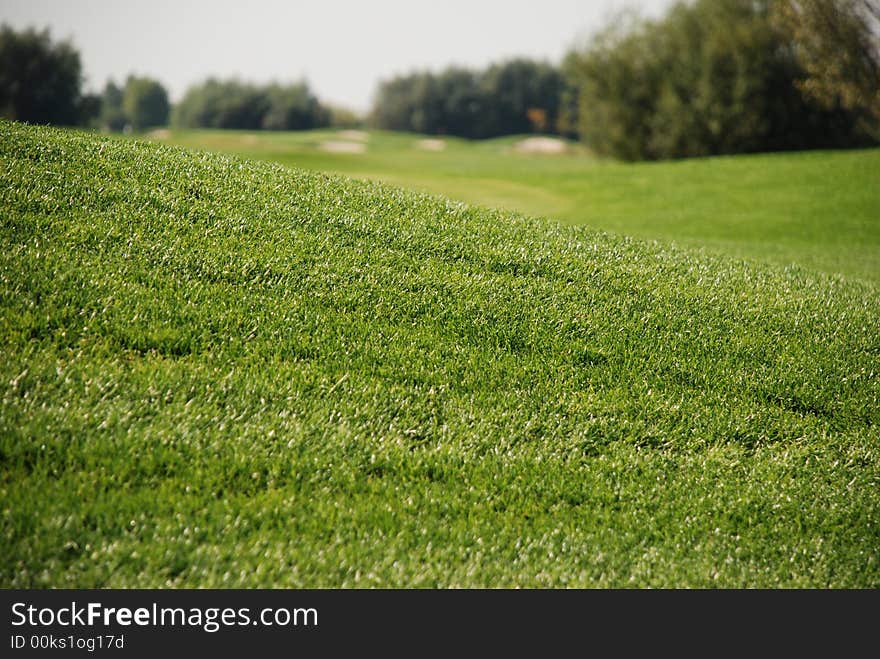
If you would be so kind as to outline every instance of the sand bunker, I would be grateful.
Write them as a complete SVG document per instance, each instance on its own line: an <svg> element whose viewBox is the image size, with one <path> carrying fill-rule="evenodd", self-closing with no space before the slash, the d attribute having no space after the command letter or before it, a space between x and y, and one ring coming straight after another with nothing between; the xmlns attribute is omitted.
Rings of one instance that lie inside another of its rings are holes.
<svg viewBox="0 0 880 659"><path fill-rule="evenodd" d="M167 128L162 128L158 129L151 130L147 135L147 137L154 139L164 140L170 138L171 134Z"/></svg>
<svg viewBox="0 0 880 659"><path fill-rule="evenodd" d="M360 142L364 142L369 139L369 135L367 132L359 130L343 130L336 133L336 137L343 140Z"/></svg>
<svg viewBox="0 0 880 659"><path fill-rule="evenodd" d="M324 151L335 153L364 153L366 150L366 145L360 142L344 141L326 141L321 143L319 148Z"/></svg>
<svg viewBox="0 0 880 659"><path fill-rule="evenodd" d="M556 138L546 137L531 137L519 141L514 147L515 151L523 153L533 153L554 154L565 153L568 149L567 144L562 140Z"/></svg>
<svg viewBox="0 0 880 659"><path fill-rule="evenodd" d="M419 140L416 144L417 148L429 151L443 151L446 147L446 141L442 139L430 138Z"/></svg>

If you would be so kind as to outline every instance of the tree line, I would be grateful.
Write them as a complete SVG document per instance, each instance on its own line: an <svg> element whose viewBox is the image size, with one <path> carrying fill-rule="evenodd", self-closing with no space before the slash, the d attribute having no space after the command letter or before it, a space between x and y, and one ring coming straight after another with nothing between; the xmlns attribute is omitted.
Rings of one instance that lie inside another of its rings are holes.
<svg viewBox="0 0 880 659"><path fill-rule="evenodd" d="M630 160L674 158L757 151L864 146L880 142L880 0L696 0L675 3L659 20L619 15L582 46L571 50L559 65L523 58L499 62L479 70L452 66L440 72L418 71L381 81L367 122L379 128L476 139L531 132L556 134L580 140L597 154ZM22 121L90 126L107 130L142 129L169 124L180 127L294 130L360 123L357 115L323 104L305 83L258 85L237 80L209 79L190 88L172 109L166 89L156 80L132 75L119 86L110 80L101 94L82 94L80 56L69 42L53 43L47 30L16 32L7 26L0 27L0 115Z"/></svg>
<svg viewBox="0 0 880 659"><path fill-rule="evenodd" d="M131 75L120 86L110 79L100 94L84 93L82 89L83 74L79 53L69 41L53 42L49 31L30 28L18 32L4 24L0 29L0 117L32 123L90 127L111 131L141 131L170 124L184 128L209 128L295 130L314 128L333 124L347 125L358 121L350 112L321 104L306 83L256 85L235 80L209 79L188 89L181 101L172 108L166 88L154 78Z"/></svg>
<svg viewBox="0 0 880 659"><path fill-rule="evenodd" d="M399 76L380 83L371 117L373 124L380 128L430 134L454 135L469 138L485 138L529 132L557 133L562 91L565 83L560 69L548 63L519 58L489 66L484 71L452 67L438 73L426 71Z"/></svg>
<svg viewBox="0 0 880 659"><path fill-rule="evenodd" d="M173 125L185 128L304 130L330 125L330 112L310 90L305 82L288 85L273 84L257 85L234 80L220 80L211 78L200 84L190 87L181 101L175 106L173 114Z"/></svg>
<svg viewBox="0 0 880 659"><path fill-rule="evenodd" d="M597 154L628 160L648 160L762 151L867 146L880 142L880 2L876 0L699 0L675 3L661 19L647 20L627 12L615 17L584 46L570 51L559 67L518 59L477 72L452 67L440 73L420 72L395 77L380 84L372 116L374 124L382 128L475 138L533 131L559 134L581 140Z"/></svg>
<svg viewBox="0 0 880 659"><path fill-rule="evenodd" d="M84 93L82 89L82 67L79 53L69 41L53 42L49 31L30 28L19 32L4 24L0 28L0 117L39 124L51 124L71 126L102 127L111 130L122 130L127 127L138 130L167 124L170 107L167 91L157 80L130 75L121 87L109 80L101 94Z"/></svg>

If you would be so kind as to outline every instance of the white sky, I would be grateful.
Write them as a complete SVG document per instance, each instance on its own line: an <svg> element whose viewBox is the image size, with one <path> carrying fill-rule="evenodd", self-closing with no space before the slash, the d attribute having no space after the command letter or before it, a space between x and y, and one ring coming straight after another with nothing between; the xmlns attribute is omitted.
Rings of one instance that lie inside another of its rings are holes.
<svg viewBox="0 0 880 659"><path fill-rule="evenodd" d="M187 86L211 75L263 82L274 80L287 83L304 77L320 99L362 111L369 108L378 80L419 68L439 69L451 64L479 67L500 59L519 55L559 61L566 51L602 24L612 11L631 6L650 16L660 15L672 0L377 0L373 1L333 0L0 0L0 20L16 28L49 26L54 40L70 38L81 54L87 89L97 92L111 76L119 82L130 72L155 77L167 86L173 100L179 100Z"/></svg>

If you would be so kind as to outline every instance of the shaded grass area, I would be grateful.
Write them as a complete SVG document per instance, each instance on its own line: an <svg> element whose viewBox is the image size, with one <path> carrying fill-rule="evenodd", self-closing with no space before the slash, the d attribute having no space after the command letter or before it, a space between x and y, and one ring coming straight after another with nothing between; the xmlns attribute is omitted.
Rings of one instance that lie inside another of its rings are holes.
<svg viewBox="0 0 880 659"><path fill-rule="evenodd" d="M0 416L0 585L16 587L646 586L873 587L880 585L880 332L876 288L794 267L759 266L413 194L395 188L159 146L4 123L0 125L2 237L0 264L2 412Z"/></svg>
<svg viewBox="0 0 880 659"><path fill-rule="evenodd" d="M489 207L497 207L641 238L781 265L792 264L880 284L880 150L776 154L698 159L659 163L625 164L596 160L573 144L571 154L557 155L516 153L518 137L476 142L447 138L445 150L431 153L418 148L421 136L378 132L370 133L365 154L338 154L322 152L321 144L339 135L329 130L298 133L248 133L233 131L174 131L165 139L188 147L229 152L304 168L380 180Z"/></svg>

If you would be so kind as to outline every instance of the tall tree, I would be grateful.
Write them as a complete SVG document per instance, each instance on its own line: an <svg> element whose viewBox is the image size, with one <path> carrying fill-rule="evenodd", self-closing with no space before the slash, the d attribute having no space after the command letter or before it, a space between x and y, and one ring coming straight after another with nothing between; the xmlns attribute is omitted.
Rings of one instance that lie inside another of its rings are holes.
<svg viewBox="0 0 880 659"><path fill-rule="evenodd" d="M29 29L19 32L4 24L0 28L0 115L10 119L39 124L77 125L83 116L80 104L82 78L80 56L71 43L65 41L53 43L48 29L40 31Z"/></svg>

